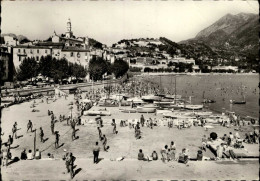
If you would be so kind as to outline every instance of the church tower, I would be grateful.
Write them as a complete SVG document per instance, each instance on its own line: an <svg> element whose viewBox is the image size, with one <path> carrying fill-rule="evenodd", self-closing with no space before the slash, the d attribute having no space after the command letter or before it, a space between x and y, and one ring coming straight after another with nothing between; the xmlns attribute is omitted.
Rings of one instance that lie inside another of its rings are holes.
<svg viewBox="0 0 260 181"><path fill-rule="evenodd" d="M71 25L71 21L69 17L67 24L67 28L66 35L67 38L72 38L73 34L72 30L71 32L72 28Z"/></svg>

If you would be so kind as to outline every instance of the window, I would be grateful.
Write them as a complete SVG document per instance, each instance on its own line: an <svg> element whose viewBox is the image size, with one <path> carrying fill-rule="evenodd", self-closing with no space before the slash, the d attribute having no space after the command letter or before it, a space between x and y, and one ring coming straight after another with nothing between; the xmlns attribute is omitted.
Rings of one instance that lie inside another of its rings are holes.
<svg viewBox="0 0 260 181"><path fill-rule="evenodd" d="M33 50L30 50L30 53L33 54Z"/></svg>
<svg viewBox="0 0 260 181"><path fill-rule="evenodd" d="M71 57L73 57L73 52L71 52Z"/></svg>
<svg viewBox="0 0 260 181"><path fill-rule="evenodd" d="M23 52L26 53L26 51L27 50L23 49Z"/></svg>
<svg viewBox="0 0 260 181"><path fill-rule="evenodd" d="M18 49L18 53L20 53L20 49Z"/></svg>
<svg viewBox="0 0 260 181"><path fill-rule="evenodd" d="M39 54L39 49L37 49L37 53Z"/></svg>
<svg viewBox="0 0 260 181"><path fill-rule="evenodd" d="M37 55L36 60L39 61L39 56L38 57Z"/></svg>
<svg viewBox="0 0 260 181"><path fill-rule="evenodd" d="M45 50L45 53L47 53L47 50Z"/></svg>

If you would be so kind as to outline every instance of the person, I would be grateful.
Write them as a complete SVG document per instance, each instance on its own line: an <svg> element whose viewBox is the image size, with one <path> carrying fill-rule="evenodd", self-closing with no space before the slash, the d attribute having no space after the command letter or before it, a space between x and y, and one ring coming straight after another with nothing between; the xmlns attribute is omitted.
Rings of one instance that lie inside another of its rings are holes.
<svg viewBox="0 0 260 181"><path fill-rule="evenodd" d="M181 152L179 158L178 162L182 163L187 164L189 157L185 148L182 150L182 154Z"/></svg>
<svg viewBox="0 0 260 181"><path fill-rule="evenodd" d="M224 141L227 143L228 141L228 136L225 134L224 133L223 140Z"/></svg>
<svg viewBox="0 0 260 181"><path fill-rule="evenodd" d="M99 134L99 138L101 142L102 139L102 132L100 128L101 127L97 127Z"/></svg>
<svg viewBox="0 0 260 181"><path fill-rule="evenodd" d="M39 133L41 142L44 142L44 138L42 137L44 137L44 133L42 127L40 127L40 135Z"/></svg>
<svg viewBox="0 0 260 181"><path fill-rule="evenodd" d="M113 134L117 134L116 127L115 119L112 119L113 133Z"/></svg>
<svg viewBox="0 0 260 181"><path fill-rule="evenodd" d="M74 177L74 162L76 158L74 157L72 153L70 153L70 156L68 161L69 165L69 168L71 179Z"/></svg>
<svg viewBox="0 0 260 181"><path fill-rule="evenodd" d="M202 161L203 157L203 153L202 150L198 150L197 155L197 161Z"/></svg>
<svg viewBox="0 0 260 181"><path fill-rule="evenodd" d="M55 134L55 148L58 148L59 146L59 138L60 136L58 131L56 131Z"/></svg>
<svg viewBox="0 0 260 181"><path fill-rule="evenodd" d="M234 137L231 131L229 137L231 140L232 142L234 138Z"/></svg>
<svg viewBox="0 0 260 181"><path fill-rule="evenodd" d="M31 131L32 132L33 132L32 127L33 129L33 125L31 121L30 119L27 125L27 133L30 129Z"/></svg>
<svg viewBox="0 0 260 181"><path fill-rule="evenodd" d="M35 155L35 159L38 159L36 160L41 159L41 151L40 153L39 149L36 149Z"/></svg>
<svg viewBox="0 0 260 181"><path fill-rule="evenodd" d="M3 156L2 166L6 166L7 168L9 157L9 149L7 144L4 144L5 148L2 149L2 158Z"/></svg>
<svg viewBox="0 0 260 181"><path fill-rule="evenodd" d="M21 154L21 158L20 156L21 160L26 160L27 158L27 156L26 149L24 149Z"/></svg>
<svg viewBox="0 0 260 181"><path fill-rule="evenodd" d="M54 120L51 120L51 130L52 134L55 134L54 130L55 122Z"/></svg>
<svg viewBox="0 0 260 181"><path fill-rule="evenodd" d="M69 167L69 165L70 153L68 152L64 155L63 160L65 160L65 164L67 172L68 174L70 172Z"/></svg>
<svg viewBox="0 0 260 181"><path fill-rule="evenodd" d="M222 142L221 144L217 146L217 159L222 159L223 155L224 148L223 145L224 145Z"/></svg>
<svg viewBox="0 0 260 181"><path fill-rule="evenodd" d="M76 130L74 129L72 129L72 141L76 139Z"/></svg>
<svg viewBox="0 0 260 181"><path fill-rule="evenodd" d="M158 160L158 155L156 151L153 151L152 156L153 161L154 160Z"/></svg>
<svg viewBox="0 0 260 181"><path fill-rule="evenodd" d="M106 145L107 143L107 139L105 135L103 135L103 145L104 151L107 151Z"/></svg>
<svg viewBox="0 0 260 181"><path fill-rule="evenodd" d="M167 157L167 153L168 145L164 145L166 146L161 150L162 160L164 163L166 161Z"/></svg>
<svg viewBox="0 0 260 181"><path fill-rule="evenodd" d="M142 149L140 149L138 155L138 160L144 160L144 155L142 151Z"/></svg>
<svg viewBox="0 0 260 181"><path fill-rule="evenodd" d="M98 161L98 160L100 148L98 145L98 142L96 142L96 144L93 149L94 161L94 165L96 163L97 165Z"/></svg>
<svg viewBox="0 0 260 181"><path fill-rule="evenodd" d="M170 147L166 152L167 160L168 162L172 160L172 156L171 158L172 155Z"/></svg>
<svg viewBox="0 0 260 181"><path fill-rule="evenodd" d="M14 137L14 135L16 140L17 138L17 123L15 122L12 129L12 137Z"/></svg>
<svg viewBox="0 0 260 181"><path fill-rule="evenodd" d="M32 150L29 150L27 154L27 158L28 160L32 160L33 159L33 155Z"/></svg>
<svg viewBox="0 0 260 181"><path fill-rule="evenodd" d="M7 143L10 150L10 146L11 146L13 142L13 137L12 139L11 135L9 135L8 142Z"/></svg>
<svg viewBox="0 0 260 181"><path fill-rule="evenodd" d="M145 119L142 113L140 120L142 126L143 128L145 121Z"/></svg>
<svg viewBox="0 0 260 181"><path fill-rule="evenodd" d="M235 160L239 160L237 156L234 152L233 147L228 146L227 150L228 150L230 157L230 159Z"/></svg>

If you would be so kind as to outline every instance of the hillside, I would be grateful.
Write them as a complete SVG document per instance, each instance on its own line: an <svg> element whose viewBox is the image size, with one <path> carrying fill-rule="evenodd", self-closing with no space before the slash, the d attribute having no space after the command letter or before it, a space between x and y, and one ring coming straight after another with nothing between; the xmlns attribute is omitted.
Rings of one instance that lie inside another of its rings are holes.
<svg viewBox="0 0 260 181"><path fill-rule="evenodd" d="M238 13L240 14L234 15L228 14L217 21L208 27L204 29L197 34L195 38L184 41L178 43L184 44L197 42L199 41L204 43L209 46L213 49L218 50L224 50L234 52L248 53L252 54L257 55L258 51L258 32L259 28L258 15L254 14L242 13Z"/></svg>

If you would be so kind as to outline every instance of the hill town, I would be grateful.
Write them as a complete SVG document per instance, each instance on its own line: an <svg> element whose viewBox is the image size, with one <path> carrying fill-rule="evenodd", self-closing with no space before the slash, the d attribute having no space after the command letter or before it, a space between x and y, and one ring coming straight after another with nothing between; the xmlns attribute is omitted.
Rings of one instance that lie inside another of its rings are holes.
<svg viewBox="0 0 260 181"><path fill-rule="evenodd" d="M64 59L73 65L78 65L76 69L81 68L80 76L75 73L68 77L61 75L56 76L52 75L51 78L61 82L65 78L80 78L88 81L93 80L93 77L100 77L95 80L102 79L101 75L92 75L95 71L88 69L94 66L89 66L91 61L98 58L103 60L104 65L109 69L107 64L111 65L118 60L126 62L128 71L133 72L167 72L186 73L190 72L201 73L217 72L222 73L239 73L258 72L259 67L258 63L257 48L257 38L253 37L258 34L253 32L258 31L257 15L252 14L241 13L237 15L232 15L228 14L220 19L209 27L203 30L194 38L176 43L164 37L156 38L152 38L124 39L115 43L110 47L95 40L87 37L77 37L73 34L72 27L72 21L68 19L65 32L60 34L55 32L46 40L36 40L32 41L22 35L17 36L14 34L1 34L1 70L2 68L1 77L3 81L12 82L16 80L26 80L39 75L47 76L49 74L40 69L27 72L30 63L23 65L24 60L33 59L36 65L43 63L43 57L47 57L57 60ZM248 31L252 32L252 37L244 35ZM103 73L113 74L115 72L103 70ZM60 72L65 71L61 69ZM25 74L22 70L25 70Z"/></svg>

